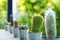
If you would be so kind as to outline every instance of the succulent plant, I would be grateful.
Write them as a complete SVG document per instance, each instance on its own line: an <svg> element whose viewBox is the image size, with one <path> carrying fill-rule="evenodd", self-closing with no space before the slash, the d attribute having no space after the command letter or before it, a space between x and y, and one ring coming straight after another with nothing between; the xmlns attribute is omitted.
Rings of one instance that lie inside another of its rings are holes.
<svg viewBox="0 0 60 40"><path fill-rule="evenodd" d="M8 22L5 22L6 25L8 25Z"/></svg>
<svg viewBox="0 0 60 40"><path fill-rule="evenodd" d="M11 22L6 23L9 25L11 25Z"/></svg>
<svg viewBox="0 0 60 40"><path fill-rule="evenodd" d="M48 9L45 13L45 26L46 34L47 38L52 38L56 37L56 17L55 12L50 9Z"/></svg>
<svg viewBox="0 0 60 40"><path fill-rule="evenodd" d="M16 19L13 23L14 27L17 28L18 26L18 21Z"/></svg>
<svg viewBox="0 0 60 40"><path fill-rule="evenodd" d="M11 26L13 26L13 15L11 13L10 18Z"/></svg>
<svg viewBox="0 0 60 40"><path fill-rule="evenodd" d="M29 28L25 25L20 25L19 29L22 30L28 29Z"/></svg>
<svg viewBox="0 0 60 40"><path fill-rule="evenodd" d="M43 21L43 17L39 14L35 14L32 18L32 32L39 32L40 30L41 25L42 27Z"/></svg>

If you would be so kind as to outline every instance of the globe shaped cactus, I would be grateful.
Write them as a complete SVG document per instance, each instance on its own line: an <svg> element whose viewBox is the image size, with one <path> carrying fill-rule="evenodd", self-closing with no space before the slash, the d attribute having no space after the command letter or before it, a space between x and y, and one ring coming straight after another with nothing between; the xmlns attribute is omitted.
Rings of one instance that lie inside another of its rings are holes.
<svg viewBox="0 0 60 40"><path fill-rule="evenodd" d="M56 17L55 12L50 9L48 9L45 13L45 26L46 34L47 38L55 38L57 33L56 32Z"/></svg>
<svg viewBox="0 0 60 40"><path fill-rule="evenodd" d="M43 17L39 14L35 14L32 18L32 32L39 32L40 30L40 26L42 26L43 22Z"/></svg>

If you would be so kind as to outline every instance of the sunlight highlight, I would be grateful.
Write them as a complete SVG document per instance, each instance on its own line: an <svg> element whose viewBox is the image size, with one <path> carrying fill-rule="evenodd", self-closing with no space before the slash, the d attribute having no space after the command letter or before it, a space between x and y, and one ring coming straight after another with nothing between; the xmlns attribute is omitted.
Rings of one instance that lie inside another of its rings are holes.
<svg viewBox="0 0 60 40"><path fill-rule="evenodd" d="M57 0L53 0L54 4Z"/></svg>

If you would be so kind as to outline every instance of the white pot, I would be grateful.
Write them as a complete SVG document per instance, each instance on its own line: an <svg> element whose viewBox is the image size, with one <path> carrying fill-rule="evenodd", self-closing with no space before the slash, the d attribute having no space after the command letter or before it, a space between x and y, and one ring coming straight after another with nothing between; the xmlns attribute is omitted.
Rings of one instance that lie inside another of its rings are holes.
<svg viewBox="0 0 60 40"><path fill-rule="evenodd" d="M11 25L7 25L7 29L11 34L12 32Z"/></svg>
<svg viewBox="0 0 60 40"><path fill-rule="evenodd" d="M46 40L57 40L54 38L46 38Z"/></svg>
<svg viewBox="0 0 60 40"><path fill-rule="evenodd" d="M34 33L36 32L33 32L29 33L29 40L42 40L42 32L38 32Z"/></svg>
<svg viewBox="0 0 60 40"><path fill-rule="evenodd" d="M7 32L7 25L5 25L4 28Z"/></svg>
<svg viewBox="0 0 60 40"><path fill-rule="evenodd" d="M23 30L19 30L19 40L28 40L28 34L29 30L27 29L21 29Z"/></svg>
<svg viewBox="0 0 60 40"><path fill-rule="evenodd" d="M14 37L16 37L17 39L18 35L18 28L13 28L13 33Z"/></svg>
<svg viewBox="0 0 60 40"><path fill-rule="evenodd" d="M13 33L13 26L11 27L12 31L12 35Z"/></svg>

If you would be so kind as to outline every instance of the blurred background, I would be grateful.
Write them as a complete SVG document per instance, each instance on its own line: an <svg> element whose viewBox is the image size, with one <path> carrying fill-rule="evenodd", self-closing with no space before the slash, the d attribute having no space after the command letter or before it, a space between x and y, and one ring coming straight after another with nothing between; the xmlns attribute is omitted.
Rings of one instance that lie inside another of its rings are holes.
<svg viewBox="0 0 60 40"><path fill-rule="evenodd" d="M5 21L6 23L7 17L7 0L0 0L0 28L3 28L4 26Z"/></svg>
<svg viewBox="0 0 60 40"><path fill-rule="evenodd" d="M32 16L36 13L39 14L44 17L44 14L48 7L55 11L56 13L56 23L57 31L57 35L60 36L60 31L59 33L60 29L60 0L18 0L16 5L17 7L18 12L17 13L16 15L19 15L16 17L20 17L17 19L19 20L19 24L22 25L28 25L29 29L31 29L31 20ZM7 3L8 5L7 0L0 0L0 29L3 29L4 27L4 25L7 21L7 10L8 12L7 7ZM45 36L45 26L44 25L42 26L40 31L44 32L43 33L43 36Z"/></svg>

